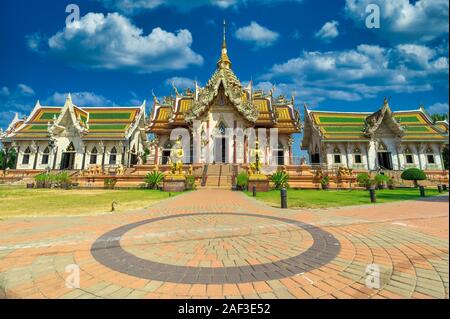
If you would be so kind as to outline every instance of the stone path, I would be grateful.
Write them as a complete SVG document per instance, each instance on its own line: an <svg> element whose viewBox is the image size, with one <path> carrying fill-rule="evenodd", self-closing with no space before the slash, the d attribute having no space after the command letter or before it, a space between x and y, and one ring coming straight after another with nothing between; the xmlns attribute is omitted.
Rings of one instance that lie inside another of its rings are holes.
<svg viewBox="0 0 450 319"><path fill-rule="evenodd" d="M413 201L325 210L282 210L269 207L241 193L222 190L202 190L181 195L162 202L145 211L92 216L16 219L0 221L0 298L289 298L448 298L449 249L448 232L449 215L448 196L425 201ZM69 288L77 283L79 271L79 288Z"/></svg>

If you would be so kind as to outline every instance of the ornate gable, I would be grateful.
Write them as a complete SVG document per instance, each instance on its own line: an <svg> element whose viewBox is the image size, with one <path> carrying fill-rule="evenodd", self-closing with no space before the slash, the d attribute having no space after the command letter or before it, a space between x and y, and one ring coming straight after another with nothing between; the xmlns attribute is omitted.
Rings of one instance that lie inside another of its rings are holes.
<svg viewBox="0 0 450 319"><path fill-rule="evenodd" d="M369 137L373 136L380 127L382 123L386 123L387 126L391 129L393 133L399 137L401 137L404 135L404 131L400 125L395 119L389 106L387 99L385 99L384 104L382 108L376 112L368 116L365 120L365 124L364 135Z"/></svg>

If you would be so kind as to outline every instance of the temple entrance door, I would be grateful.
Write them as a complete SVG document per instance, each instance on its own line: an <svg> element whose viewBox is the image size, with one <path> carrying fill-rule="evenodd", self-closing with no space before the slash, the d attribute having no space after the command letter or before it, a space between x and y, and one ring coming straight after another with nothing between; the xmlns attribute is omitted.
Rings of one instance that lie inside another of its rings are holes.
<svg viewBox="0 0 450 319"><path fill-rule="evenodd" d="M320 154L312 154L311 157L311 164L320 164Z"/></svg>
<svg viewBox="0 0 450 319"><path fill-rule="evenodd" d="M378 164L381 169L392 170L393 170L393 167L391 157L391 153L389 152L378 152Z"/></svg>
<svg viewBox="0 0 450 319"><path fill-rule="evenodd" d="M74 169L74 165L75 153L73 152L64 152L62 155L61 165L60 169L63 170L72 170Z"/></svg>
<svg viewBox="0 0 450 319"><path fill-rule="evenodd" d="M226 141L225 137L221 137L223 138L216 138L215 141L214 149L215 153L214 155L215 163L226 163Z"/></svg>
<svg viewBox="0 0 450 319"><path fill-rule="evenodd" d="M131 154L130 161L131 166L133 166L137 164L138 164L138 155L136 154Z"/></svg>

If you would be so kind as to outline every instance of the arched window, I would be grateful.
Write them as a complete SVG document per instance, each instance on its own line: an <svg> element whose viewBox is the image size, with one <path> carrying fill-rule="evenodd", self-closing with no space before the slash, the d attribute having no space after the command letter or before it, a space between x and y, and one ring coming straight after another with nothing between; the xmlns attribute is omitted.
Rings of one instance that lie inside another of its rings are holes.
<svg viewBox="0 0 450 319"><path fill-rule="evenodd" d="M50 151L49 147L46 147L43 152L41 164L43 165L47 165L49 163L49 159Z"/></svg>
<svg viewBox="0 0 450 319"><path fill-rule="evenodd" d="M334 157L333 155L334 163L335 164L341 164L341 152L339 148L337 147L335 147L333 151Z"/></svg>
<svg viewBox="0 0 450 319"><path fill-rule="evenodd" d="M428 147L426 150L427 163L432 165L435 164L435 158L434 151L430 148L432 147Z"/></svg>
<svg viewBox="0 0 450 319"><path fill-rule="evenodd" d="M226 127L224 123L222 121L217 128L217 132L222 135L224 136L226 133Z"/></svg>
<svg viewBox="0 0 450 319"><path fill-rule="evenodd" d="M98 151L96 147L93 147L93 148L90 153L90 159L89 163L92 165L98 164L97 163L97 161Z"/></svg>
<svg viewBox="0 0 450 319"><path fill-rule="evenodd" d="M362 158L361 151L357 146L354 150L354 163L357 164L362 164Z"/></svg>
<svg viewBox="0 0 450 319"><path fill-rule="evenodd" d="M171 141L169 139L164 145L163 151L161 164L163 165L167 165L169 163L170 155L172 147L173 146Z"/></svg>
<svg viewBox="0 0 450 319"><path fill-rule="evenodd" d="M111 165L115 165L117 160L117 151L116 147L113 147L110 152L109 163Z"/></svg>
<svg viewBox="0 0 450 319"><path fill-rule="evenodd" d="M414 164L414 158L412 153L410 149L408 148L406 148L404 152L405 156L405 160L406 164Z"/></svg>
<svg viewBox="0 0 450 319"><path fill-rule="evenodd" d="M22 161L22 165L28 165L29 163L31 151L30 147L27 147L25 151L24 152Z"/></svg>
<svg viewBox="0 0 450 319"><path fill-rule="evenodd" d="M75 148L72 142L71 142L68 147L66 151L69 152L75 152Z"/></svg>

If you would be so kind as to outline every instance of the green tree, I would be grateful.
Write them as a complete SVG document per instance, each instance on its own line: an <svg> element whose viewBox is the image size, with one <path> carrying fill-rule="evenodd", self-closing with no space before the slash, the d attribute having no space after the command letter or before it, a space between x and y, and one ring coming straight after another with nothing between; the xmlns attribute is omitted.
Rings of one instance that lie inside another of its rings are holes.
<svg viewBox="0 0 450 319"><path fill-rule="evenodd" d="M433 114L430 115L430 116L432 120L436 122L437 121L441 121L448 120L448 114L442 113L443 114L437 113Z"/></svg>
<svg viewBox="0 0 450 319"><path fill-rule="evenodd" d="M8 158L8 162L6 166L6 168L10 168L10 169L14 168L15 163L17 155L16 150L14 149L10 149L12 150L9 150ZM4 170L5 168L5 151L6 150L2 149L0 151L0 170Z"/></svg>

